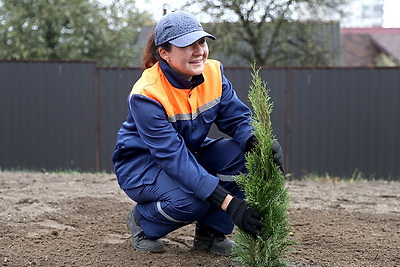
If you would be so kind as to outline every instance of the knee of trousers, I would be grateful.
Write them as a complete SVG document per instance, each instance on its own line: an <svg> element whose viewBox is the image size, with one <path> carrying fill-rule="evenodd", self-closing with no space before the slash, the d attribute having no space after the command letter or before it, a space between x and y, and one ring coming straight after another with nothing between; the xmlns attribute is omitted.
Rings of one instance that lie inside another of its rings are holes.
<svg viewBox="0 0 400 267"><path fill-rule="evenodd" d="M198 220L200 218L207 212L210 206L208 202L202 200L194 197L187 197L183 198L175 198L167 200L154 202L144 203L138 203L137 208L141 215L141 220L150 221L154 223L174 225L185 225Z"/></svg>
<svg viewBox="0 0 400 267"><path fill-rule="evenodd" d="M181 201L179 200L140 204L138 206L140 214L142 227L146 235L150 239L158 239L179 228L198 220L206 214L210 206L208 202L195 198L190 201Z"/></svg>
<svg viewBox="0 0 400 267"><path fill-rule="evenodd" d="M190 223L197 220L205 214L211 205L206 201L193 197L189 198L181 199L176 199L172 201L159 202L158 206L158 210L164 218L171 221L175 221L185 223Z"/></svg>

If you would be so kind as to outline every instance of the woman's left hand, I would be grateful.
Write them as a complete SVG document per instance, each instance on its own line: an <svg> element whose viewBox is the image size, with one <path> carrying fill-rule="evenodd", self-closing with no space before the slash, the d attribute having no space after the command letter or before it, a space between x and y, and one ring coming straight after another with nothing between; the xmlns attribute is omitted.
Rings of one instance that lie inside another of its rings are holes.
<svg viewBox="0 0 400 267"><path fill-rule="evenodd" d="M281 146L277 140L274 140L273 144L272 145L272 151L274 162L278 166L282 173L286 172L285 171L284 164L284 158L283 151L281 147ZM247 141L245 152L247 152L253 149L254 149L258 142L258 141L254 135Z"/></svg>
<svg viewBox="0 0 400 267"><path fill-rule="evenodd" d="M285 171L284 166L284 158L283 151L281 147L281 146L278 141L274 140L273 144L272 145L272 150L274 161L274 163L278 165L282 173L286 172Z"/></svg>

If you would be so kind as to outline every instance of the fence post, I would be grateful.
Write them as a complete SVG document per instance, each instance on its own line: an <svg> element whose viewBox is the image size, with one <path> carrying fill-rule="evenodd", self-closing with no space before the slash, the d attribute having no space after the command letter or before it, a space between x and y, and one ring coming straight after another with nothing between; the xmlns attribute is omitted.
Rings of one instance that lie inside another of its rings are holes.
<svg viewBox="0 0 400 267"><path fill-rule="evenodd" d="M101 154L100 147L100 102L99 81L99 69L96 62L95 66L94 77L94 90L95 120L95 152L94 150L95 156L95 170L96 172L100 172L100 152Z"/></svg>

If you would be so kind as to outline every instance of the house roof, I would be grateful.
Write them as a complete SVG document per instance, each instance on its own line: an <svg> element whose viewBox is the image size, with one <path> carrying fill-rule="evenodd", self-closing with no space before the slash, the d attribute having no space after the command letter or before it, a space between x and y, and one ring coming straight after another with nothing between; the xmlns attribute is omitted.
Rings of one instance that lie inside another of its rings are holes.
<svg viewBox="0 0 400 267"><path fill-rule="evenodd" d="M369 34L367 35L376 34L400 34L400 28L387 28L377 27L373 27L371 28L342 28L341 30L342 34Z"/></svg>
<svg viewBox="0 0 400 267"><path fill-rule="evenodd" d="M357 35L359 40L364 39L363 47L365 48L372 45L376 50L384 53L394 58L400 62L400 28L342 28L341 31L343 36L343 40L356 39ZM361 49L357 48L353 45L352 47L355 49ZM348 44L347 47L352 48ZM349 38L351 36L354 38Z"/></svg>
<svg viewBox="0 0 400 267"><path fill-rule="evenodd" d="M385 35L379 34L375 34L371 35L372 42L381 50L386 54L390 55L397 59L399 62L400 60L400 33L396 35L384 34Z"/></svg>

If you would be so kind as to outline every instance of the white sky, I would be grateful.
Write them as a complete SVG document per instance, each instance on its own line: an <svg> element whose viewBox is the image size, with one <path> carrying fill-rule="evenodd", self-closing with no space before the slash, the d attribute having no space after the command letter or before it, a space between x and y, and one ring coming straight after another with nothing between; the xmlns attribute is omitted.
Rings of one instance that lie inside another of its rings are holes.
<svg viewBox="0 0 400 267"><path fill-rule="evenodd" d="M185 0L164 1L156 0L136 0L136 4L138 8L142 11L146 10L151 12L154 15L154 19L157 21L161 18L163 10L164 5L169 13L172 10L176 9L183 5L187 1ZM384 18L383 27L392 28L390 27L396 28L400 28L400 14L399 16L400 8L400 0L385 0L384 5ZM101 2L106 4L110 2L110 0L98 0ZM202 18L197 18L200 20Z"/></svg>
<svg viewBox="0 0 400 267"><path fill-rule="evenodd" d="M384 5L384 20L383 27L389 27L400 28L400 18L399 14L400 10L400 1L398 0L385 0Z"/></svg>

